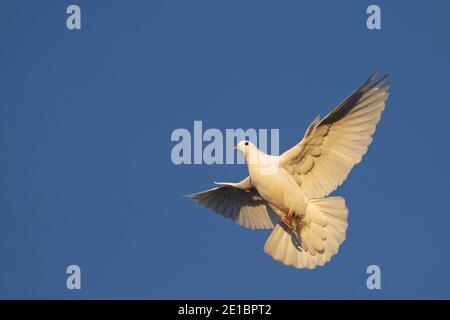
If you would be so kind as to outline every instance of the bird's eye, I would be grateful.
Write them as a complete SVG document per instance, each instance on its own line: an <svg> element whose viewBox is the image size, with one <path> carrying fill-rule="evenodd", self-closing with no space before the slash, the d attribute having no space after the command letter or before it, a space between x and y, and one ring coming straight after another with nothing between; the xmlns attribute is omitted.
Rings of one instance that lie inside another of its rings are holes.
<svg viewBox="0 0 450 320"><path fill-rule="evenodd" d="M245 146L248 146L249 143L247 142L245 142Z"/></svg>

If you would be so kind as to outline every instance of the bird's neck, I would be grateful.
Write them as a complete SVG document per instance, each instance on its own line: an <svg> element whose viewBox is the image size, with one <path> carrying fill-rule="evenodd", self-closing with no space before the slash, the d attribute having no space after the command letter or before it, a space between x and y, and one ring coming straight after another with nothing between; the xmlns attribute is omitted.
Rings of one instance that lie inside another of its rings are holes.
<svg viewBox="0 0 450 320"><path fill-rule="evenodd" d="M274 157L258 150L256 150L252 153L247 154L245 158L250 175L266 175L278 172L278 163L277 158L279 157Z"/></svg>

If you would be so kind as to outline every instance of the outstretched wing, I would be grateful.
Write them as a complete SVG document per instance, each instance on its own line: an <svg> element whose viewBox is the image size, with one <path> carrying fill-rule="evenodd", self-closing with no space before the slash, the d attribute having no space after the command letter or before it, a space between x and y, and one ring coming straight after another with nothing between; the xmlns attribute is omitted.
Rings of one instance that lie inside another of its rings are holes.
<svg viewBox="0 0 450 320"><path fill-rule="evenodd" d="M190 195L193 200L226 218L230 219L243 226L252 229L271 229L278 223L279 219L267 202L263 199L255 188L251 185L249 177L238 183L219 183L221 186Z"/></svg>
<svg viewBox="0 0 450 320"><path fill-rule="evenodd" d="M280 156L280 166L284 167L295 179L306 196L310 198L321 198L331 193L343 182L354 165L360 162L370 143L377 124L385 107L385 102L389 95L389 84L384 84L387 74L379 80L374 82L376 73L373 73L365 82L321 121L317 118L312 122L301 142Z"/></svg>

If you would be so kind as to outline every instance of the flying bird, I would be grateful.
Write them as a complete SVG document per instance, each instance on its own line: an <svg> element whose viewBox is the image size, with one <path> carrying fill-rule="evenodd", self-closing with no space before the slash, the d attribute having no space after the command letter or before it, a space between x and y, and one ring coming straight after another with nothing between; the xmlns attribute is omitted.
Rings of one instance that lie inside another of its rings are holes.
<svg viewBox="0 0 450 320"><path fill-rule="evenodd" d="M237 183L221 182L218 187L190 195L193 200L242 226L252 229L273 229L264 246L264 251L278 261L297 268L313 269L326 263L338 252L339 247L346 237L348 210L344 198L340 196L328 196L345 180L353 166L360 162L367 150L388 98L390 85L385 83L386 75L377 80L375 71L365 82L322 119L317 116L308 127L302 140L296 145L279 156L265 154L249 141L245 140L239 142L235 149L243 154L248 168L249 176Z"/></svg>

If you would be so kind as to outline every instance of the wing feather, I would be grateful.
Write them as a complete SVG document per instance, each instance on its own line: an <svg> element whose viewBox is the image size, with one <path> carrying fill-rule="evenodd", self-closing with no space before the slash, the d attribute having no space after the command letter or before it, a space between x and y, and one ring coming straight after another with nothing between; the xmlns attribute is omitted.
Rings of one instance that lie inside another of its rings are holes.
<svg viewBox="0 0 450 320"><path fill-rule="evenodd" d="M303 139L295 146L280 156L280 165L286 169L295 179L307 197L312 198L320 198L326 196L336 189L346 178L353 166L361 161L362 157L367 151L368 147L372 141L372 136L376 129L377 124L385 107L385 102L388 98L390 85L385 83L386 75L374 82L377 73L373 73L366 81L324 118L320 122L317 117L308 128Z"/></svg>
<svg viewBox="0 0 450 320"><path fill-rule="evenodd" d="M252 186L248 177L239 183L218 183L222 186L217 187L190 195L191 199L226 218L230 219L243 226L252 229L268 229L273 228L279 221L278 215L274 212L267 202L261 197L256 189Z"/></svg>

